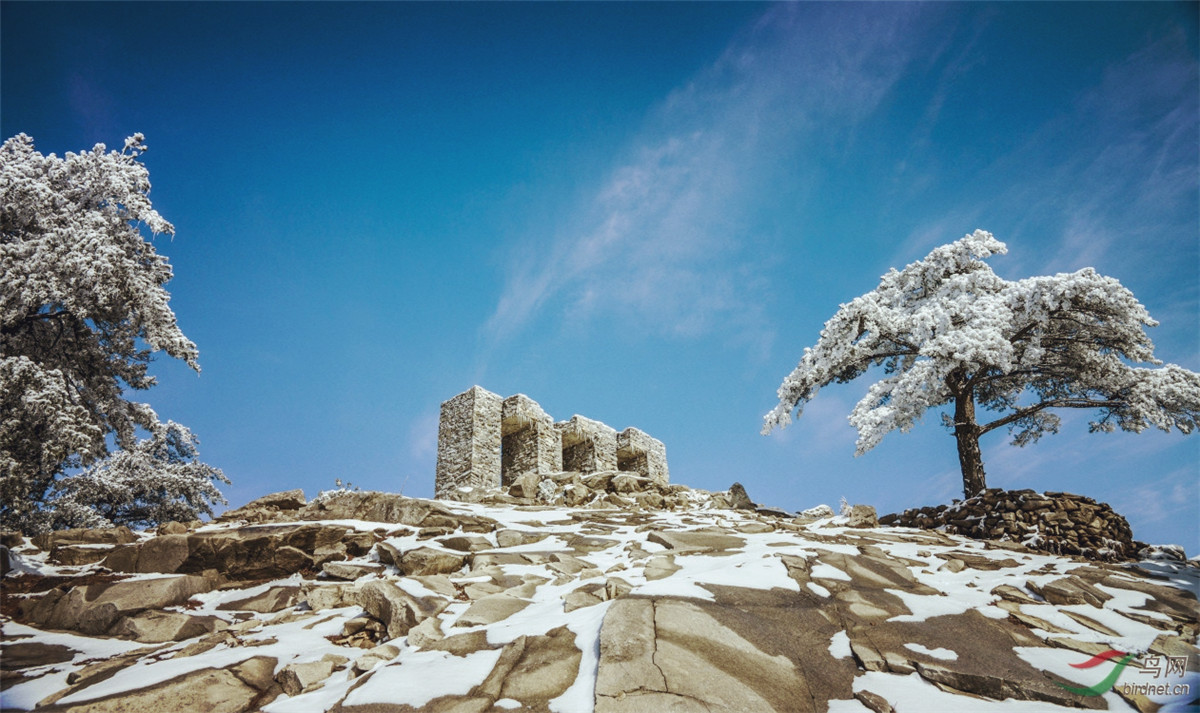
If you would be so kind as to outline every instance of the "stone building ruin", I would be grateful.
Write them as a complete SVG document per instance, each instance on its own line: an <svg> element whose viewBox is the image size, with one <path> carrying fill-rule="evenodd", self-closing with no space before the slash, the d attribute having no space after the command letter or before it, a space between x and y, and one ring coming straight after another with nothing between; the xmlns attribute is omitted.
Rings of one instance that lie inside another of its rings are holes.
<svg viewBox="0 0 1200 713"><path fill-rule="evenodd" d="M640 430L631 427L619 432L601 422L576 415L569 420L556 423L535 401L520 393L504 398L477 385L441 404L439 425L435 497L442 498L458 489L468 487L489 490L509 487L516 478L530 472L545 475L567 471L584 473L615 471L635 473L665 487L669 478L664 444Z"/></svg>

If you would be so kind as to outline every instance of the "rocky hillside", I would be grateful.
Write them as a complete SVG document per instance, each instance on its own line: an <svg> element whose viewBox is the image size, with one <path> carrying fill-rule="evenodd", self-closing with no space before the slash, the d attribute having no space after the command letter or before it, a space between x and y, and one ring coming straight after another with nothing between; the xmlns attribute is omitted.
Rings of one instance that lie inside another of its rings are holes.
<svg viewBox="0 0 1200 713"><path fill-rule="evenodd" d="M868 512L851 520L814 510L809 518L731 507L746 496L735 492L670 510L592 502L590 508L497 502L436 502L378 493L335 491L310 502L295 491L269 496L207 524L169 524L142 534L124 529L58 532L29 539L5 534L8 559L3 584L2 709L87 712L358 711L804 711L859 712L1137 710L1186 705L1200 692L1198 565L1168 556L1140 562L1099 562L924 530L876 526ZM1111 649L1121 652L1093 666L1078 667ZM1115 685L1100 685L1121 667Z"/></svg>

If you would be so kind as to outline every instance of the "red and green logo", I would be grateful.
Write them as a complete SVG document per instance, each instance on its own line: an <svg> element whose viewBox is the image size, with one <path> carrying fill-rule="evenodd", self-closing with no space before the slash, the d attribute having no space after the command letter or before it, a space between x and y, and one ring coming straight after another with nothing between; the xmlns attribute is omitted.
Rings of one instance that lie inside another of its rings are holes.
<svg viewBox="0 0 1200 713"><path fill-rule="evenodd" d="M1093 668L1107 661L1119 658L1114 669L1102 680L1094 686L1084 688L1071 686L1056 682L1057 685L1064 689L1081 696L1100 696L1112 689L1126 666L1134 658L1136 654L1129 654L1113 649L1109 649L1082 663L1069 665L1075 668Z"/></svg>

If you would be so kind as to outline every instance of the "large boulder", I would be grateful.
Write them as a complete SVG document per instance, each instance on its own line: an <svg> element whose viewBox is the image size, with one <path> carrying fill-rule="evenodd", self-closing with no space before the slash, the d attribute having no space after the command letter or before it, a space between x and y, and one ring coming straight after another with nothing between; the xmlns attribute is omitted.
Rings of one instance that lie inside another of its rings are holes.
<svg viewBox="0 0 1200 713"><path fill-rule="evenodd" d="M337 491L323 496L309 503L298 512L297 519L312 520L327 520L354 519L375 522L394 523L423 528L446 527L451 531L459 527L466 532L490 532L496 528L495 521L484 517L455 513L445 506L434 501L410 498L401 495L371 491Z"/></svg>
<svg viewBox="0 0 1200 713"><path fill-rule="evenodd" d="M178 575L144 579L87 584L75 587L64 593L53 589L33 609L29 618L44 628L73 630L90 635L105 634L121 617L152 609L160 609L184 604L191 596L211 589L209 581L200 576Z"/></svg>
<svg viewBox="0 0 1200 713"><path fill-rule="evenodd" d="M372 533L355 531L340 525L304 524L302 525L254 526L231 530L193 533L187 536L188 556L176 571L192 573L214 568L230 579L273 579L316 568L325 562L366 554L375 543Z"/></svg>
<svg viewBox="0 0 1200 713"><path fill-rule="evenodd" d="M627 597L616 600L606 613L600 636L600 660L596 683L596 713L660 710L699 711L824 711L828 700L848 691L856 671L852 661L835 659L829 652L828 641L836 627L810 607L798 606L803 600L790 592L720 589L715 603L671 598L648 599Z"/></svg>
<svg viewBox="0 0 1200 713"><path fill-rule="evenodd" d="M463 568L467 560L466 556L453 552L426 547L421 547L403 552L398 565L404 574L409 576L443 574L453 573Z"/></svg>
<svg viewBox="0 0 1200 713"><path fill-rule="evenodd" d="M112 636L131 639L141 642L152 643L179 641L225 629L228 625L225 621L214 616L204 615L199 616L176 612L150 610L120 619L108 632Z"/></svg>
<svg viewBox="0 0 1200 713"><path fill-rule="evenodd" d="M435 597L415 597L389 580L377 580L365 583L359 590L358 597L361 606L372 616L385 624L389 638L397 638L403 636L413 627L425 619L437 615L449 604L448 600Z"/></svg>
<svg viewBox="0 0 1200 713"><path fill-rule="evenodd" d="M268 702L273 696L268 693L269 688L258 674L259 670L274 666L276 660L271 657L255 657L226 669L203 669L187 673L150 687L123 692L100 698L66 704L60 703L37 708L47 713L162 713L167 710L176 713L241 713Z"/></svg>
<svg viewBox="0 0 1200 713"><path fill-rule="evenodd" d="M51 550L58 546L67 545L124 544L136 541L138 537L127 527L122 526L114 528L78 529L57 530L37 535L32 538L33 544L43 550Z"/></svg>

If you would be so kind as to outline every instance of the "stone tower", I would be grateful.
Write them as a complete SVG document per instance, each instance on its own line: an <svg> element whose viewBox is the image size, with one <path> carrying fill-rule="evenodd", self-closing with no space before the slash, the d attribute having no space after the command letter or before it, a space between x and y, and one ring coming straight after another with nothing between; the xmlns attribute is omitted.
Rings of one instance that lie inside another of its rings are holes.
<svg viewBox="0 0 1200 713"><path fill-rule="evenodd" d="M442 403L439 425L435 497L441 497L459 487L499 488L501 484L501 425L502 403L501 397L478 386L474 387Z"/></svg>
<svg viewBox="0 0 1200 713"><path fill-rule="evenodd" d="M439 428L435 497L444 498L461 488L490 490L509 487L520 476L530 473L546 475L568 471L587 473L606 471L634 472L664 486L669 478L664 444L638 429L628 428L619 433L604 423L577 415L558 424L533 400L521 393L504 398L479 386L474 387L442 403Z"/></svg>

